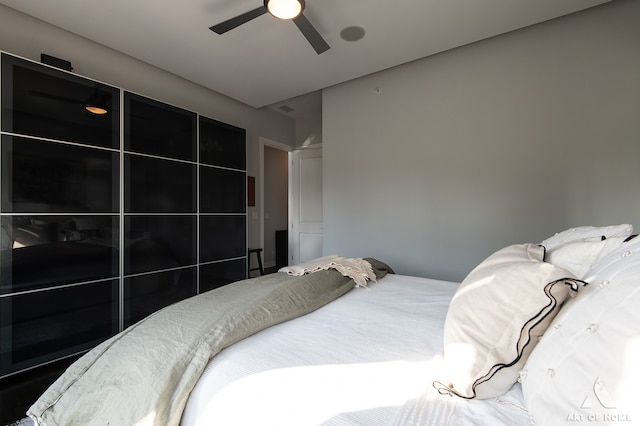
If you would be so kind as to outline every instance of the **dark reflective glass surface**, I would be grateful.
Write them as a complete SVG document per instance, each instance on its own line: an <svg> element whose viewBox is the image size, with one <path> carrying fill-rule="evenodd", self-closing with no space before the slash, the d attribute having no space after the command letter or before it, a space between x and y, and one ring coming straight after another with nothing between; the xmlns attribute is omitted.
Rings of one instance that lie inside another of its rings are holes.
<svg viewBox="0 0 640 426"><path fill-rule="evenodd" d="M195 295L199 278L203 292L246 277L246 130L202 117L198 126L197 114L133 94L56 69L2 54L0 97L2 102L1 127L3 134L0 143L0 247L0 377L17 371L89 349L117 332L120 319L127 326L172 303ZM84 109L88 102L103 103L109 111L105 116L92 115ZM198 248L206 264L198 267ZM123 138L124 158L120 157L120 134ZM196 142L200 130L202 143ZM118 110L122 101L124 112Z"/></svg>
<svg viewBox="0 0 640 426"><path fill-rule="evenodd" d="M246 169L246 131L242 129L204 117L200 117L200 162L206 164L244 170Z"/></svg>
<svg viewBox="0 0 640 426"><path fill-rule="evenodd" d="M191 267L157 273L146 274L125 278L124 283L125 288L124 315L124 326L126 327L142 319L152 313L171 304L196 294L196 267Z"/></svg>
<svg viewBox="0 0 640 426"><path fill-rule="evenodd" d="M125 105L124 134L125 138L124 142L125 150L129 151L191 161L196 161L196 114L170 105L127 92L125 92L124 99Z"/></svg>
<svg viewBox="0 0 640 426"><path fill-rule="evenodd" d="M112 148L119 149L120 97L120 90L115 88L55 69L8 55L2 54L2 131ZM88 102L103 104L108 112L103 115L92 114L85 109Z"/></svg>
<svg viewBox="0 0 640 426"><path fill-rule="evenodd" d="M76 283L109 278L118 277L119 216L72 215L66 216L3 216L0 240L2 250L0 254L0 294L37 289L61 284Z"/></svg>
<svg viewBox="0 0 640 426"><path fill-rule="evenodd" d="M133 274L196 264L196 215L192 216L131 216L125 217L124 228L124 274Z"/></svg>
<svg viewBox="0 0 640 426"><path fill-rule="evenodd" d="M246 173L237 171L212 167L200 166L200 211L204 213L242 213L246 212Z"/></svg>
<svg viewBox="0 0 640 426"><path fill-rule="evenodd" d="M125 212L130 213L196 213L196 165L182 162L125 154Z"/></svg>
<svg viewBox="0 0 640 426"><path fill-rule="evenodd" d="M17 137L2 135L2 211L15 213L76 212L119 212L118 190L119 174L118 154L111 151Z"/></svg>
<svg viewBox="0 0 640 426"><path fill-rule="evenodd" d="M206 262L246 256L246 216L242 215L212 215L212 216L200 216L200 262Z"/></svg>
<svg viewBox="0 0 640 426"><path fill-rule="evenodd" d="M94 283L0 298L0 375L6 374L91 348L118 332L118 279Z"/></svg>
<svg viewBox="0 0 640 426"><path fill-rule="evenodd" d="M235 260L205 264L200 266L200 293L208 291L236 281L245 279L247 274L246 259L235 259Z"/></svg>

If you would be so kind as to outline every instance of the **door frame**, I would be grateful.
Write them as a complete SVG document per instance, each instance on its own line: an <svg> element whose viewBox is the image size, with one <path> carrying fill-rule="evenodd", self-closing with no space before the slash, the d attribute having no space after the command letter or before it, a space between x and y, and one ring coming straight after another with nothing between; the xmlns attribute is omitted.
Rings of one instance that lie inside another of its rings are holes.
<svg viewBox="0 0 640 426"><path fill-rule="evenodd" d="M260 136L259 139L259 165L258 194L258 208L260 232L260 247L264 248L265 240L264 236L265 232L264 226L265 218L264 220L265 210L264 203L265 199L264 190L264 179L265 167L264 163L265 151L265 146L287 152L289 157L291 152L297 148L277 141ZM287 160L288 189L288 197L289 207L290 209L291 186L291 178L290 159ZM289 216L287 219L288 225L290 221Z"/></svg>
<svg viewBox="0 0 640 426"><path fill-rule="evenodd" d="M292 164L291 152L296 151L302 151L302 150L322 148L322 143L317 143L304 146L291 146L265 137L259 136L259 158L258 162L259 166L258 175L259 175L258 184L258 209L260 232L260 247L264 247L264 181L264 174L265 170L264 161L264 150L265 146L277 149L288 153L288 186L287 190L288 194L288 216L287 223L288 239L287 244L290 248L293 236L290 231L292 224L292 185L293 177L291 172ZM250 258L246 260L250 263Z"/></svg>

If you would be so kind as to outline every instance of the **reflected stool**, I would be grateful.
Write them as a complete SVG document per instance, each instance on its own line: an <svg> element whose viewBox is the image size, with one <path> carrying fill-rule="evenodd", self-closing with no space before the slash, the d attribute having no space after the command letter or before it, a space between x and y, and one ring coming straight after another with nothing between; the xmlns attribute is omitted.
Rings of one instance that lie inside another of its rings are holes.
<svg viewBox="0 0 640 426"><path fill-rule="evenodd" d="M261 255L262 249L260 248L254 248L256 249L249 248L248 251L248 257L247 261L248 271L248 277L250 277L252 271L259 271L260 275L264 275L263 265L262 262ZM251 253L255 253L257 257L258 267L256 268L251 268Z"/></svg>

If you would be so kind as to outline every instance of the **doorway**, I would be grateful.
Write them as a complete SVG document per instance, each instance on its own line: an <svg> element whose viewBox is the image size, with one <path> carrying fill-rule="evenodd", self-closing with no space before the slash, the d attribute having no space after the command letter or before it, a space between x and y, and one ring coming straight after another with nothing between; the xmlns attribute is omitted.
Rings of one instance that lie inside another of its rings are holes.
<svg viewBox="0 0 640 426"><path fill-rule="evenodd" d="M288 202L289 198L289 153L293 147L265 138L260 138L260 180L259 195L260 199L259 206L259 215L261 222L261 243L265 273L275 272L278 268L287 264L287 233L289 218ZM280 241L284 231L284 248ZM285 264L281 259L284 255Z"/></svg>
<svg viewBox="0 0 640 426"><path fill-rule="evenodd" d="M280 267L308 261L321 256L323 247L322 186L322 150L320 144L302 148L298 148L260 137L260 146L259 214L261 228L260 243L263 250L263 261L265 273L274 272ZM282 240L283 234L285 245L284 261L282 259Z"/></svg>

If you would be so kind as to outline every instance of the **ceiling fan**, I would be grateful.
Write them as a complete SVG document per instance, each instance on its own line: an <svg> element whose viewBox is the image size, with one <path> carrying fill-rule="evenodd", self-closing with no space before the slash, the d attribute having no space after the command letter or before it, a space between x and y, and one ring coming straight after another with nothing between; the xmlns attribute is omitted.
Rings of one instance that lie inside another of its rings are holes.
<svg viewBox="0 0 640 426"><path fill-rule="evenodd" d="M269 13L278 19L287 20L292 20L296 25L307 40L319 55L329 49L330 47L302 12L305 6L304 0L264 0L264 5L242 14L208 28L218 34L222 34L266 13Z"/></svg>

